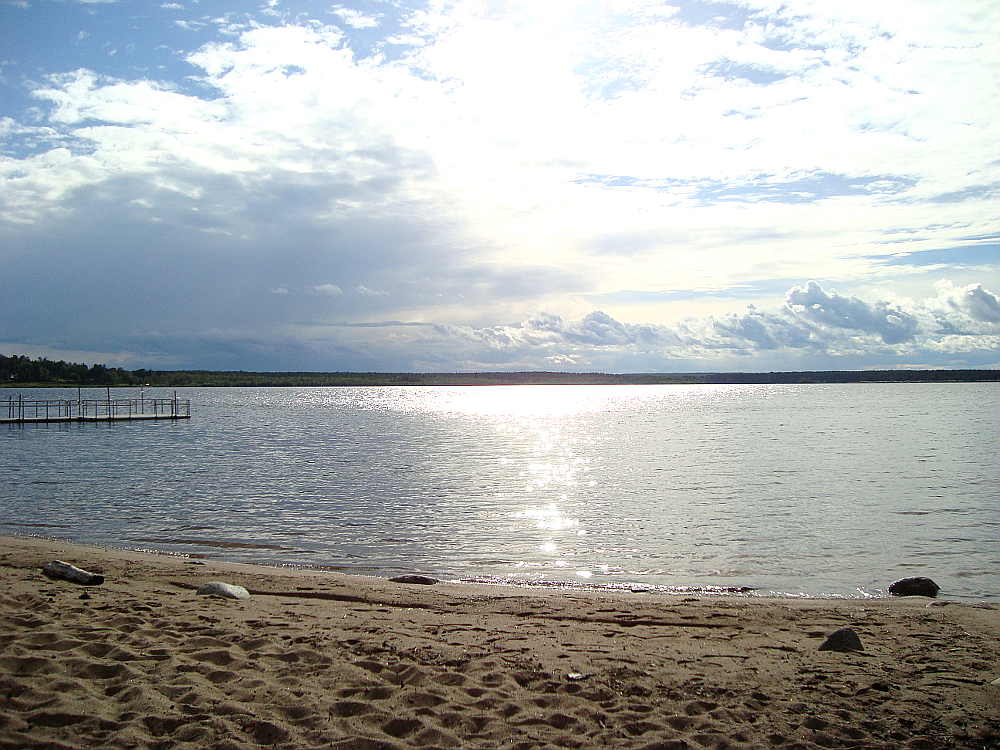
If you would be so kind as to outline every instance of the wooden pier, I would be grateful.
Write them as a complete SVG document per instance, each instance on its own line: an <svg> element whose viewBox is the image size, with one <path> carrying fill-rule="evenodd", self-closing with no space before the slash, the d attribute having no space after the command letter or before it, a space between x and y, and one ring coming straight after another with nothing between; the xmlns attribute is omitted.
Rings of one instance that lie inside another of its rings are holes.
<svg viewBox="0 0 1000 750"><path fill-rule="evenodd" d="M189 399L178 399L175 393L172 398L150 398L143 396L137 398L113 399L109 397L105 399L25 399L20 396L16 399L0 400L0 424L23 423L108 422L150 420L191 419L191 405Z"/></svg>

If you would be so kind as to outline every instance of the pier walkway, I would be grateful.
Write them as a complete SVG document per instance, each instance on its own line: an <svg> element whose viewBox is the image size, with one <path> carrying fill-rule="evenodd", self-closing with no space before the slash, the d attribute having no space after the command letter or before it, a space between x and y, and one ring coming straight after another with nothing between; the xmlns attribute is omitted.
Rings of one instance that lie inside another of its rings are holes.
<svg viewBox="0 0 1000 750"><path fill-rule="evenodd" d="M80 399L27 399L23 398L0 400L0 424L18 423L101 422L191 419L191 405L189 399L178 399L175 394L172 398Z"/></svg>

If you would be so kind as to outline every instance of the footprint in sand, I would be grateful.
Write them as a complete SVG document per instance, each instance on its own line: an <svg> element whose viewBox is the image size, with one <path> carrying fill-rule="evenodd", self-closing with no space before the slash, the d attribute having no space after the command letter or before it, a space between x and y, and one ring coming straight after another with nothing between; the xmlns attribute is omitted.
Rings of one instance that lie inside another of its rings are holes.
<svg viewBox="0 0 1000 750"><path fill-rule="evenodd" d="M15 676L29 676L39 674L48 674L60 671L59 667L48 659L37 657L20 657L14 656L0 658L0 672Z"/></svg>
<svg viewBox="0 0 1000 750"><path fill-rule="evenodd" d="M446 699L434 694L425 692L417 692L405 697L406 701L409 705L419 707L436 707L446 702Z"/></svg>
<svg viewBox="0 0 1000 750"><path fill-rule="evenodd" d="M373 710L368 704L355 701L340 701L334 703L329 710L331 715L342 718L358 716L371 712Z"/></svg>
<svg viewBox="0 0 1000 750"><path fill-rule="evenodd" d="M79 714L63 713L56 712L52 713L38 712L27 717L30 724L40 726L58 728L70 726L87 721L91 717Z"/></svg>
<svg viewBox="0 0 1000 750"><path fill-rule="evenodd" d="M434 682L441 685L448 686L457 686L465 684L467 678L462 674L451 672L445 672L434 677Z"/></svg>
<svg viewBox="0 0 1000 750"><path fill-rule="evenodd" d="M624 725L623 728L627 733L633 736L639 736L651 732L663 732L663 726L647 721L638 721Z"/></svg>
<svg viewBox="0 0 1000 750"><path fill-rule="evenodd" d="M418 719L395 718L389 721L381 727L382 731L391 736L402 739L407 737L423 729L425 725Z"/></svg>
<svg viewBox="0 0 1000 750"><path fill-rule="evenodd" d="M221 667L228 666L238 661L228 650L206 650L204 651L188 652L187 655L200 662L206 662Z"/></svg>

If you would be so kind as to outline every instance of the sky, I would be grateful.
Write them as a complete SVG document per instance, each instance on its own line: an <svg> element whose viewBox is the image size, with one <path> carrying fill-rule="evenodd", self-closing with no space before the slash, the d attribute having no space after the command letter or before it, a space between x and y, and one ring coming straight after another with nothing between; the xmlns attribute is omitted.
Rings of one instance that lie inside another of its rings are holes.
<svg viewBox="0 0 1000 750"><path fill-rule="evenodd" d="M362 0L346 3L305 0L0 0L0 352L132 368L241 370L689 372L917 368L1000 368L1000 5L994 0L732 0Z"/></svg>

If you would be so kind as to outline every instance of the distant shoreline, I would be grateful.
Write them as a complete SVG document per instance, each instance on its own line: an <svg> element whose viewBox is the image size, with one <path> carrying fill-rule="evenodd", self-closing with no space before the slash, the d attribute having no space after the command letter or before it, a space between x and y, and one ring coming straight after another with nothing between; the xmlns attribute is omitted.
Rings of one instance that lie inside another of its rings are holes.
<svg viewBox="0 0 1000 750"><path fill-rule="evenodd" d="M937 383L1000 382L1000 370L885 370L839 371L656 373L609 374L601 373L525 372L425 373L335 372L268 372L191 370L161 371L143 370L129 371L117 370L114 382L107 383L64 380L2 382L0 388L70 388L137 387L141 385L152 387L299 387L366 386L490 386L513 385L655 385L750 384Z"/></svg>

